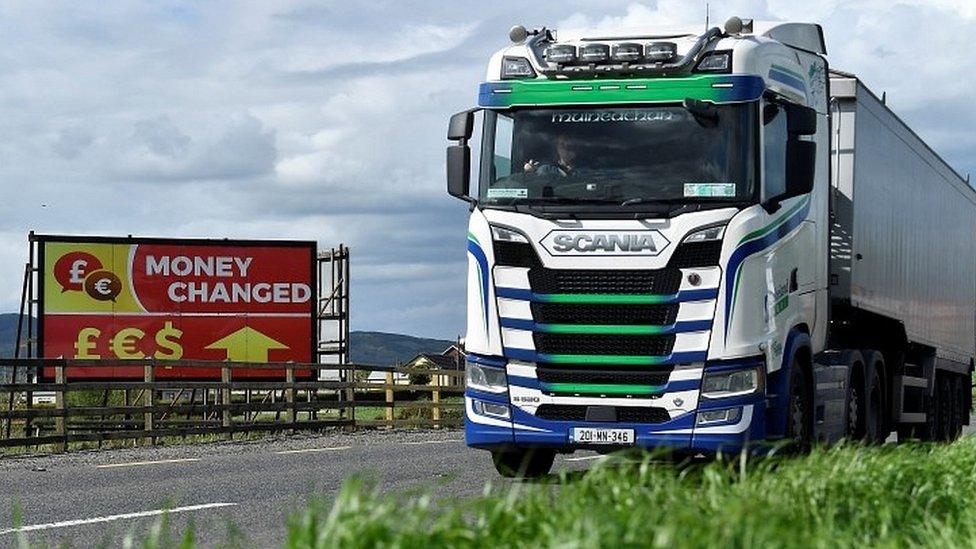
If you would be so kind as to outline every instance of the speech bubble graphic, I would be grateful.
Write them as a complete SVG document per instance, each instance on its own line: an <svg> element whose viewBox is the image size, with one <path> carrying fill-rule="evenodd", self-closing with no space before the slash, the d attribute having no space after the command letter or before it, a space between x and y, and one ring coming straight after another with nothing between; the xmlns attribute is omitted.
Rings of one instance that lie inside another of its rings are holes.
<svg viewBox="0 0 976 549"><path fill-rule="evenodd" d="M85 291L94 299L101 301L115 301L115 298L120 294L122 287L119 277L110 271L106 270L99 270L92 273L85 278L84 285Z"/></svg>
<svg viewBox="0 0 976 549"><path fill-rule="evenodd" d="M77 251L68 253L59 258L54 266L54 275L63 292L72 291L82 291L86 277L92 272L102 269L103 265L99 259L90 253Z"/></svg>

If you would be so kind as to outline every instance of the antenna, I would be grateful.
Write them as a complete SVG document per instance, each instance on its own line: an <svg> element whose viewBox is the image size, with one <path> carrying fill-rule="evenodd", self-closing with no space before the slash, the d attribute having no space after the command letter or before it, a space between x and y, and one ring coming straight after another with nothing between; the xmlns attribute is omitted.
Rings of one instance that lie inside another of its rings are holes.
<svg viewBox="0 0 976 549"><path fill-rule="evenodd" d="M710 7L708 2L706 2L706 10L705 27L705 31L706 33L709 29L709 7Z"/></svg>

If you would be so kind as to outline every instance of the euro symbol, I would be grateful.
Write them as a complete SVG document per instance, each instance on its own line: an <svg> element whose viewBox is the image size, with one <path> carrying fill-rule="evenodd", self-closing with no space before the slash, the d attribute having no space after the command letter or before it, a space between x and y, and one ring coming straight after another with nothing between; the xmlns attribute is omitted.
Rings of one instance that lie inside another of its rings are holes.
<svg viewBox="0 0 976 549"><path fill-rule="evenodd" d="M107 270L99 270L92 273L86 277L84 287L89 296L98 301L114 301L116 297L120 294L122 287L121 282L117 275Z"/></svg>
<svg viewBox="0 0 976 549"><path fill-rule="evenodd" d="M103 295L108 295L111 293L111 289L109 287L111 280L107 278L103 278L96 281L94 285L95 291Z"/></svg>

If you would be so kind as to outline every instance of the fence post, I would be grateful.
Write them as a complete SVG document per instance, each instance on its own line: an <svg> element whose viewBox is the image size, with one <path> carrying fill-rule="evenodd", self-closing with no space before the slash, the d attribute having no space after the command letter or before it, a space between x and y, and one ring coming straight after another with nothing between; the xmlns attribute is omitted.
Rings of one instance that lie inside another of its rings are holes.
<svg viewBox="0 0 976 549"><path fill-rule="evenodd" d="M221 379L222 383L221 394L221 404L223 405L222 420L222 427L229 428L232 426L232 413L229 407L231 403L231 391L230 387L231 377L231 369L229 365L225 364L221 366ZM227 438L233 440L233 430L227 429Z"/></svg>
<svg viewBox="0 0 976 549"><path fill-rule="evenodd" d="M65 361L61 360L56 363L55 368L55 381L59 386L55 393L55 406L59 413L56 419L56 431L61 440L59 444L59 450L63 452L67 451L67 413L68 405L65 392L66 377L65 366Z"/></svg>
<svg viewBox="0 0 976 549"><path fill-rule="evenodd" d="M432 418L435 428L440 427L441 413L439 405L440 401L440 392L439 388L441 384L440 374L434 374L432 377L432 381L433 387L431 400L433 405L432 412Z"/></svg>
<svg viewBox="0 0 976 549"><path fill-rule="evenodd" d="M345 429L350 431L355 429L356 425L355 392L354 387L350 387L345 390L346 394L346 400L348 413L347 417L350 422L349 426ZM353 368L347 369L346 379L353 385L356 383L356 375L357 371Z"/></svg>
<svg viewBox="0 0 976 549"><path fill-rule="evenodd" d="M287 405L287 421L291 426L292 433L293 431L294 433L297 420L295 401L295 390L294 386L295 380L295 373L294 368L290 363L286 368L286 380L287 386L285 392L285 397Z"/></svg>
<svg viewBox="0 0 976 549"><path fill-rule="evenodd" d="M154 361L149 361L144 364L144 381L147 385L144 391L144 432L150 432L154 431L154 413L152 409L155 404L154 373ZM156 438L152 436L144 437L144 444L151 445L155 445Z"/></svg>
<svg viewBox="0 0 976 549"><path fill-rule="evenodd" d="M388 423L388 427L392 428L394 419L394 410L393 406L394 402L394 391L393 387L394 379L394 372L387 372L385 375L385 382L387 386L385 393L385 401L388 405L385 409L385 419Z"/></svg>

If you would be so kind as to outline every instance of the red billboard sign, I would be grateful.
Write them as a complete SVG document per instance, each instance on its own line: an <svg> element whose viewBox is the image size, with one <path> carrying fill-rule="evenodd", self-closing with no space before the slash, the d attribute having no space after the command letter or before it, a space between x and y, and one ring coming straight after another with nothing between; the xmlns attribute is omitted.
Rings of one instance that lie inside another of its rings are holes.
<svg viewBox="0 0 976 549"><path fill-rule="evenodd" d="M251 362L313 362L315 339L316 272L316 242L85 238L38 236L40 267L39 347L43 357L85 359L229 360ZM141 366L71 370L71 379L143 377ZM219 369L157 368L156 378L220 378ZM234 371L237 377L267 377L276 373L267 370ZM47 368L43 376L53 377L53 369Z"/></svg>

